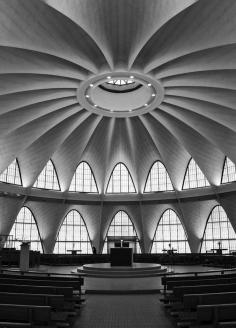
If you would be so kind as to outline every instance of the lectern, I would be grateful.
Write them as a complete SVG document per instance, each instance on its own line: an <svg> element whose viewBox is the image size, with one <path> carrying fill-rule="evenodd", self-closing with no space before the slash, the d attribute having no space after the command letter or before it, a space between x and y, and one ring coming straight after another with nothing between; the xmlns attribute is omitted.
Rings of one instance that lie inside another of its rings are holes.
<svg viewBox="0 0 236 328"><path fill-rule="evenodd" d="M125 248L119 247L115 248L111 248L110 251L110 260L111 266L132 266L133 262L133 249L131 248L123 247Z"/></svg>

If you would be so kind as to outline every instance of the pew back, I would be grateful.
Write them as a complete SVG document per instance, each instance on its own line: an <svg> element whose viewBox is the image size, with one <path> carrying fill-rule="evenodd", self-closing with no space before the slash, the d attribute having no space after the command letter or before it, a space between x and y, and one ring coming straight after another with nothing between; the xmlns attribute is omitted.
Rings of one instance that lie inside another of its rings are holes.
<svg viewBox="0 0 236 328"><path fill-rule="evenodd" d="M184 294L192 294L211 293L231 292L236 292L236 283L234 284L227 284L207 285L187 286L178 286L173 288L173 295L177 298L181 299L182 298Z"/></svg>
<svg viewBox="0 0 236 328"><path fill-rule="evenodd" d="M3 304L9 304L28 305L49 306L51 306L52 309L57 310L62 310L64 306L64 296L62 295L54 295L36 294L16 293L0 292L0 302Z"/></svg>
<svg viewBox="0 0 236 328"><path fill-rule="evenodd" d="M79 290L81 286L79 282L74 282L57 280L55 281L52 279L48 280L30 279L27 278L21 279L13 277L9 278L1 277L0 275L0 284L20 284L29 285L48 286L68 287L70 287L74 289Z"/></svg>
<svg viewBox="0 0 236 328"><path fill-rule="evenodd" d="M34 323L47 325L50 324L51 320L51 307L47 306L37 306L27 305L29 306L22 305L4 304L0 304L0 321L13 322L30 322Z"/></svg>
<svg viewBox="0 0 236 328"><path fill-rule="evenodd" d="M225 277L219 278L213 277L210 279L204 279L186 280L188 281L183 280L179 280L175 281L167 282L167 288L168 290L172 290L174 286L184 286L189 285L187 286L202 285L210 285L223 284L227 284L236 283L236 277L227 278Z"/></svg>
<svg viewBox="0 0 236 328"><path fill-rule="evenodd" d="M236 320L236 303L232 303L233 304L208 305L198 305L197 308L197 320L198 324L203 323L213 323L215 324L222 321L229 321Z"/></svg>
<svg viewBox="0 0 236 328"><path fill-rule="evenodd" d="M183 296L183 301L184 309L188 310L192 309L190 310L196 309L197 305L221 304L236 303L236 292L230 292L226 293L215 293L195 294L187 294Z"/></svg>
<svg viewBox="0 0 236 328"><path fill-rule="evenodd" d="M163 276L161 280L163 285L167 284L168 282L182 280L186 281L190 280L201 279L211 279L215 277L216 278L223 278L227 277L230 278L236 277L236 273L227 273L221 274L223 273L201 274L196 273L191 275L180 274L182 275L177 275Z"/></svg>
<svg viewBox="0 0 236 328"><path fill-rule="evenodd" d="M1 284L0 282L0 292L19 293L41 294L47 294L62 295L66 298L64 299L69 299L73 297L73 289L70 287L66 287L46 286L40 286L26 285L6 284Z"/></svg>

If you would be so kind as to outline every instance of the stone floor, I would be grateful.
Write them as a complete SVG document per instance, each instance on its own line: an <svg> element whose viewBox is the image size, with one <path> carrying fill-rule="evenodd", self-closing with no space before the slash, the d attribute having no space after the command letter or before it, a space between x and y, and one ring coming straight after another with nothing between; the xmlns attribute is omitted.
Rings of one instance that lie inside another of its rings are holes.
<svg viewBox="0 0 236 328"><path fill-rule="evenodd" d="M170 315L166 313L162 303L160 303L158 294L118 295L103 295L99 294L93 295L86 295L86 301L82 308L78 317L73 324L73 328L149 328L171 328L176 326Z"/></svg>

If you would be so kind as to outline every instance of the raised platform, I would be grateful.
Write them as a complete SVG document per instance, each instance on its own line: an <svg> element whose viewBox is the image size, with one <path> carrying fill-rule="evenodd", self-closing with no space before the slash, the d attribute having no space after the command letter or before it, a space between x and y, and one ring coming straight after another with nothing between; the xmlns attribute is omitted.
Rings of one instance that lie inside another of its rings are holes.
<svg viewBox="0 0 236 328"><path fill-rule="evenodd" d="M86 276L101 277L108 277L112 278L117 277L121 278L124 277L147 277L159 275L162 273L166 272L166 267L162 267L160 264L150 263L135 263L131 266L111 266L110 263L98 263L96 264L86 264L81 267L77 269L78 272L86 274Z"/></svg>
<svg viewBox="0 0 236 328"><path fill-rule="evenodd" d="M83 273L85 278L85 286L86 292L123 292L121 293L128 292L158 292L161 287L161 278L162 274L166 272L167 268L155 263L135 263L131 266L111 266L110 263L97 263L95 264L86 264L81 267L76 268L78 273Z"/></svg>

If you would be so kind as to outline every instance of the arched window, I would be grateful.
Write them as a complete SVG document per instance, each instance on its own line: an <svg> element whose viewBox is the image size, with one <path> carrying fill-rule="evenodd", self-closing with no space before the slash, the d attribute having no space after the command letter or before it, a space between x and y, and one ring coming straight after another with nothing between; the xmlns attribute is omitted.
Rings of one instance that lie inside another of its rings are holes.
<svg viewBox="0 0 236 328"><path fill-rule="evenodd" d="M85 162L81 162L78 166L75 172L70 185L69 191L78 192L97 193L99 193L98 192L94 176L89 165Z"/></svg>
<svg viewBox="0 0 236 328"><path fill-rule="evenodd" d="M208 181L197 164L196 163L193 158L189 161L189 163L186 172L183 187L183 189L199 188L203 187L210 186L209 182Z"/></svg>
<svg viewBox="0 0 236 328"><path fill-rule="evenodd" d="M145 193L150 192L166 191L170 191L173 190L173 187L168 174L164 165L159 161L158 161L153 164L153 165L149 173L146 183L144 191Z"/></svg>
<svg viewBox="0 0 236 328"><path fill-rule="evenodd" d="M30 249L42 252L42 246L40 237L37 225L34 217L32 213L27 207L23 207L20 211L12 228L9 235L8 240L8 244L12 243L11 247L15 247L16 249L20 249L20 246L23 241L30 241Z"/></svg>
<svg viewBox="0 0 236 328"><path fill-rule="evenodd" d="M236 235L230 222L223 208L217 205L212 211L209 217L206 225L204 234L201 248L201 252L204 253L207 251L211 251L214 249L223 248L222 253L228 253L232 250L236 250Z"/></svg>
<svg viewBox="0 0 236 328"><path fill-rule="evenodd" d="M168 209L163 214L159 221L154 237L152 246L151 253L161 253L165 250L174 249L180 253L190 253L190 250L185 231L180 220L175 211Z"/></svg>
<svg viewBox="0 0 236 328"><path fill-rule="evenodd" d="M134 252L139 253L141 253L140 246L138 240L137 234L133 224L127 213L123 211L118 211L120 212L117 212L112 221L108 230L105 241L103 249L103 253L106 254L107 252L108 243L108 239L111 239L111 244L115 244L114 243L116 239L118 243L122 240L123 243L130 240L130 245L128 246L134 246ZM119 246L123 246L125 245L121 245Z"/></svg>
<svg viewBox="0 0 236 328"><path fill-rule="evenodd" d="M236 167L234 163L228 158L226 157L225 161L224 166L222 177L222 183L226 183L234 181L236 181Z"/></svg>
<svg viewBox="0 0 236 328"><path fill-rule="evenodd" d="M2 182L14 184L18 185L22 185L21 179L20 172L17 160L15 159L4 171L0 176L0 181Z"/></svg>
<svg viewBox="0 0 236 328"><path fill-rule="evenodd" d="M136 192L131 176L126 166L122 163L118 163L113 170L113 171L110 177L107 189L107 193L132 193Z"/></svg>
<svg viewBox="0 0 236 328"><path fill-rule="evenodd" d="M54 253L59 254L65 254L69 251L76 250L80 252L78 253L85 254L91 254L92 252L91 244L87 228L81 215L75 210L71 210L66 216L58 234L56 243L54 249Z"/></svg>
<svg viewBox="0 0 236 328"><path fill-rule="evenodd" d="M38 177L33 186L33 187L37 188L50 189L56 190L60 190L60 189L56 172L52 161L50 159Z"/></svg>

